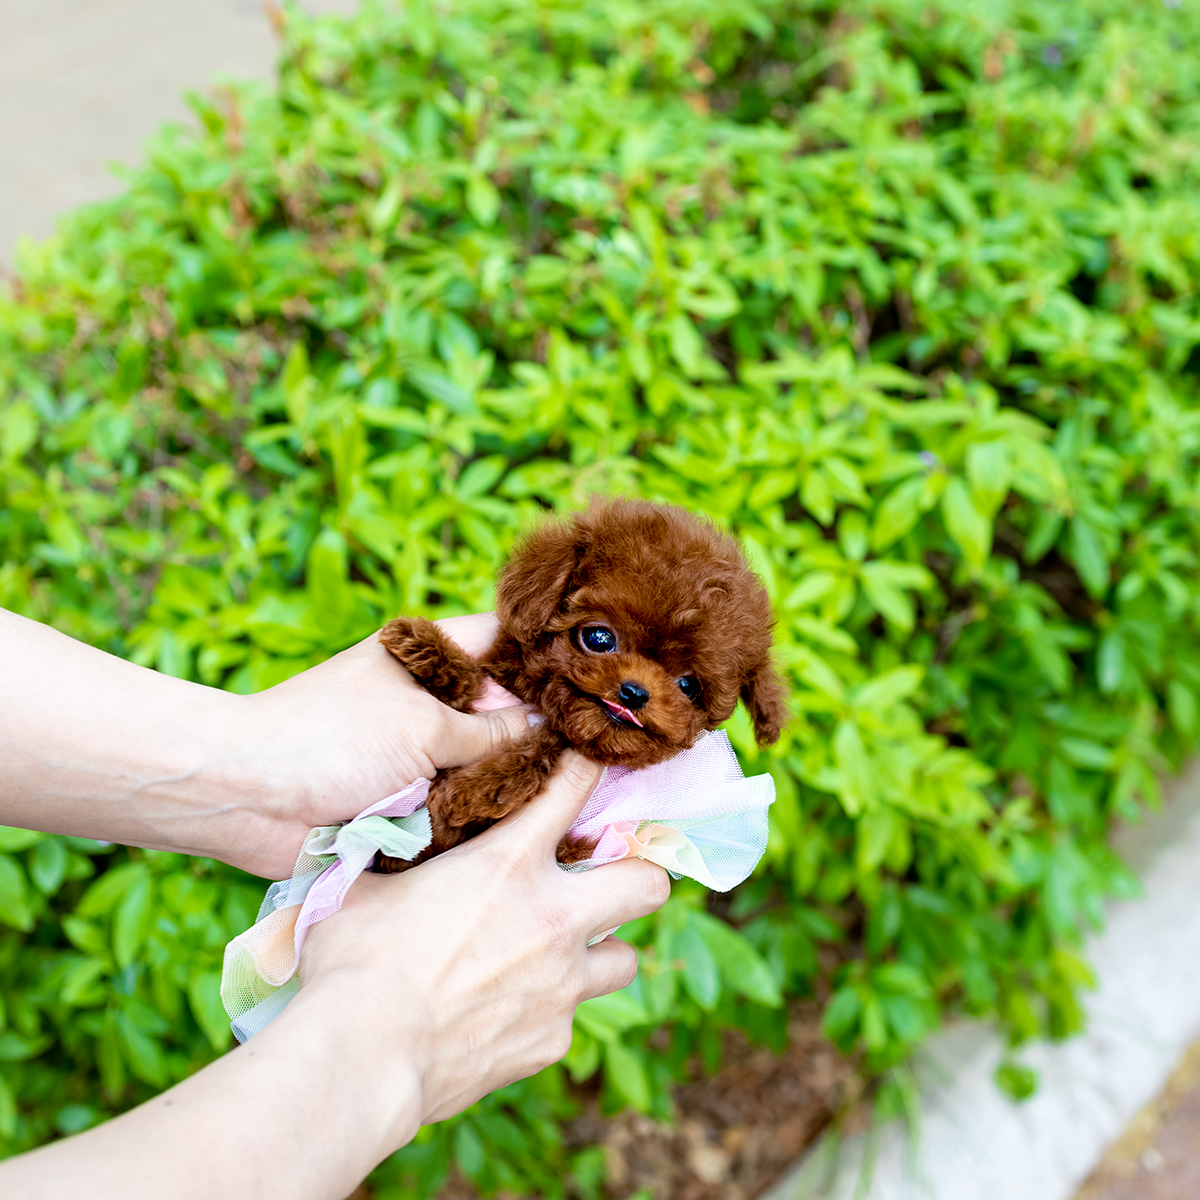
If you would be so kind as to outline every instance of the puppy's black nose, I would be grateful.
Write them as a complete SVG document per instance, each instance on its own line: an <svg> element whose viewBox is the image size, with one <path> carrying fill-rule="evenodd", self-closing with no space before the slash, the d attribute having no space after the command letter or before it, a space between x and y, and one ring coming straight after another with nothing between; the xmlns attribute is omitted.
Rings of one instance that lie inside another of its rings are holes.
<svg viewBox="0 0 1200 1200"><path fill-rule="evenodd" d="M636 711L642 708L647 702L649 698L649 692L641 685L632 681L624 681L619 690L619 701L626 707L632 711Z"/></svg>

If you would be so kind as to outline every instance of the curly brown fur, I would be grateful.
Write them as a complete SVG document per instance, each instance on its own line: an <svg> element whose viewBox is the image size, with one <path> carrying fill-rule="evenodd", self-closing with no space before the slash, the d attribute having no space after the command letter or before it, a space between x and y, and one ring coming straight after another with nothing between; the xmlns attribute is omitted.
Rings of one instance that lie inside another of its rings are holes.
<svg viewBox="0 0 1200 1200"><path fill-rule="evenodd" d="M761 745L776 742L786 715L784 687L770 662L772 620L766 591L731 537L682 509L639 500L596 501L586 512L536 528L515 550L500 579L497 593L498 639L480 664L469 658L427 620L403 619L390 623L380 636L385 645L431 692L457 708L468 709L482 687L483 671L544 714L547 722L486 760L438 774L428 800L434 836L422 859L440 852L487 827L538 794L568 745L601 764L641 768L667 759L728 718L742 699ZM591 847L563 842L559 861L586 859Z"/></svg>
<svg viewBox="0 0 1200 1200"><path fill-rule="evenodd" d="M383 627L378 636L381 643L399 660L422 687L448 706L460 711L469 712L483 691L485 680L483 668L464 651L433 622L425 618L402 617L393 620Z"/></svg>

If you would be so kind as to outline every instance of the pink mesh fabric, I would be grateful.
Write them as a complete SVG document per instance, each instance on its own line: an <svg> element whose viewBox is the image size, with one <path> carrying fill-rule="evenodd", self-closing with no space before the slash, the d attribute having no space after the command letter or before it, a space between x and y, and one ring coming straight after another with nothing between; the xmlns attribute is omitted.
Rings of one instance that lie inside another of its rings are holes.
<svg viewBox="0 0 1200 1200"><path fill-rule="evenodd" d="M691 876L716 891L728 891L747 877L765 852L768 834L767 809L774 799L774 782L769 775L745 778L725 732L719 731L702 738L693 747L660 764L638 770L610 766L570 831L582 840L598 839L590 859L574 868L599 866L633 854L659 863L674 874Z"/></svg>
<svg viewBox="0 0 1200 1200"><path fill-rule="evenodd" d="M571 828L572 835L596 843L590 859L564 869L585 871L632 855L658 863L677 877L688 876L715 890L727 891L749 875L766 849L768 833L767 811L775 796L771 776L744 777L725 732L710 734L665 763L642 770L610 766ZM338 910L351 883L369 866L377 850L409 861L429 845L431 833L425 804L429 783L423 779L368 808L347 824L311 830L291 879L270 886L254 927L234 939L226 949L221 995L238 1041L244 1041L276 1017L299 987L297 969L306 932L311 925Z"/></svg>

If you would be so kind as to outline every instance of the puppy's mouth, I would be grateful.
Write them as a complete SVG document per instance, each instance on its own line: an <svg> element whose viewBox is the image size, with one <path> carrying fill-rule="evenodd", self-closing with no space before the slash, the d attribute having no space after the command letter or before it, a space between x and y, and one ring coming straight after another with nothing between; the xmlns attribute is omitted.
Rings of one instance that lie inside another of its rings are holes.
<svg viewBox="0 0 1200 1200"><path fill-rule="evenodd" d="M622 705L603 698L594 698L598 704L602 706L613 722L620 727L628 728L633 727L644 729L644 724L631 710Z"/></svg>

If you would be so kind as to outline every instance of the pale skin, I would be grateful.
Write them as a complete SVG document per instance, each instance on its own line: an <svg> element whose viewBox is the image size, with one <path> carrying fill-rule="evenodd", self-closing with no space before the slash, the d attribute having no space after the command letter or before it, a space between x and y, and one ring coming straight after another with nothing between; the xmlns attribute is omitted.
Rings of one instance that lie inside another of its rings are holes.
<svg viewBox="0 0 1200 1200"><path fill-rule="evenodd" d="M571 754L544 794L519 814L466 844L401 876L361 876L341 911L312 930L301 961L302 990L280 1017L260 1035L152 1101L94 1129L0 1164L0 1193L8 1197L229 1198L339 1200L381 1159L411 1139L420 1125L448 1117L498 1087L534 1072L565 1054L576 1004L628 985L636 971L636 954L614 937L587 948L594 935L657 909L669 894L666 874L649 863L630 859L584 874L565 874L554 864L554 848L599 779L599 767ZM451 711L428 696L372 638L267 693L243 698L157 674L97 651L0 609L0 823L215 857L271 878L288 876L307 829L347 818L422 775L475 759L529 727L524 707L471 716ZM448 621L446 630L471 653L482 653L494 637L495 619L487 615Z"/></svg>

